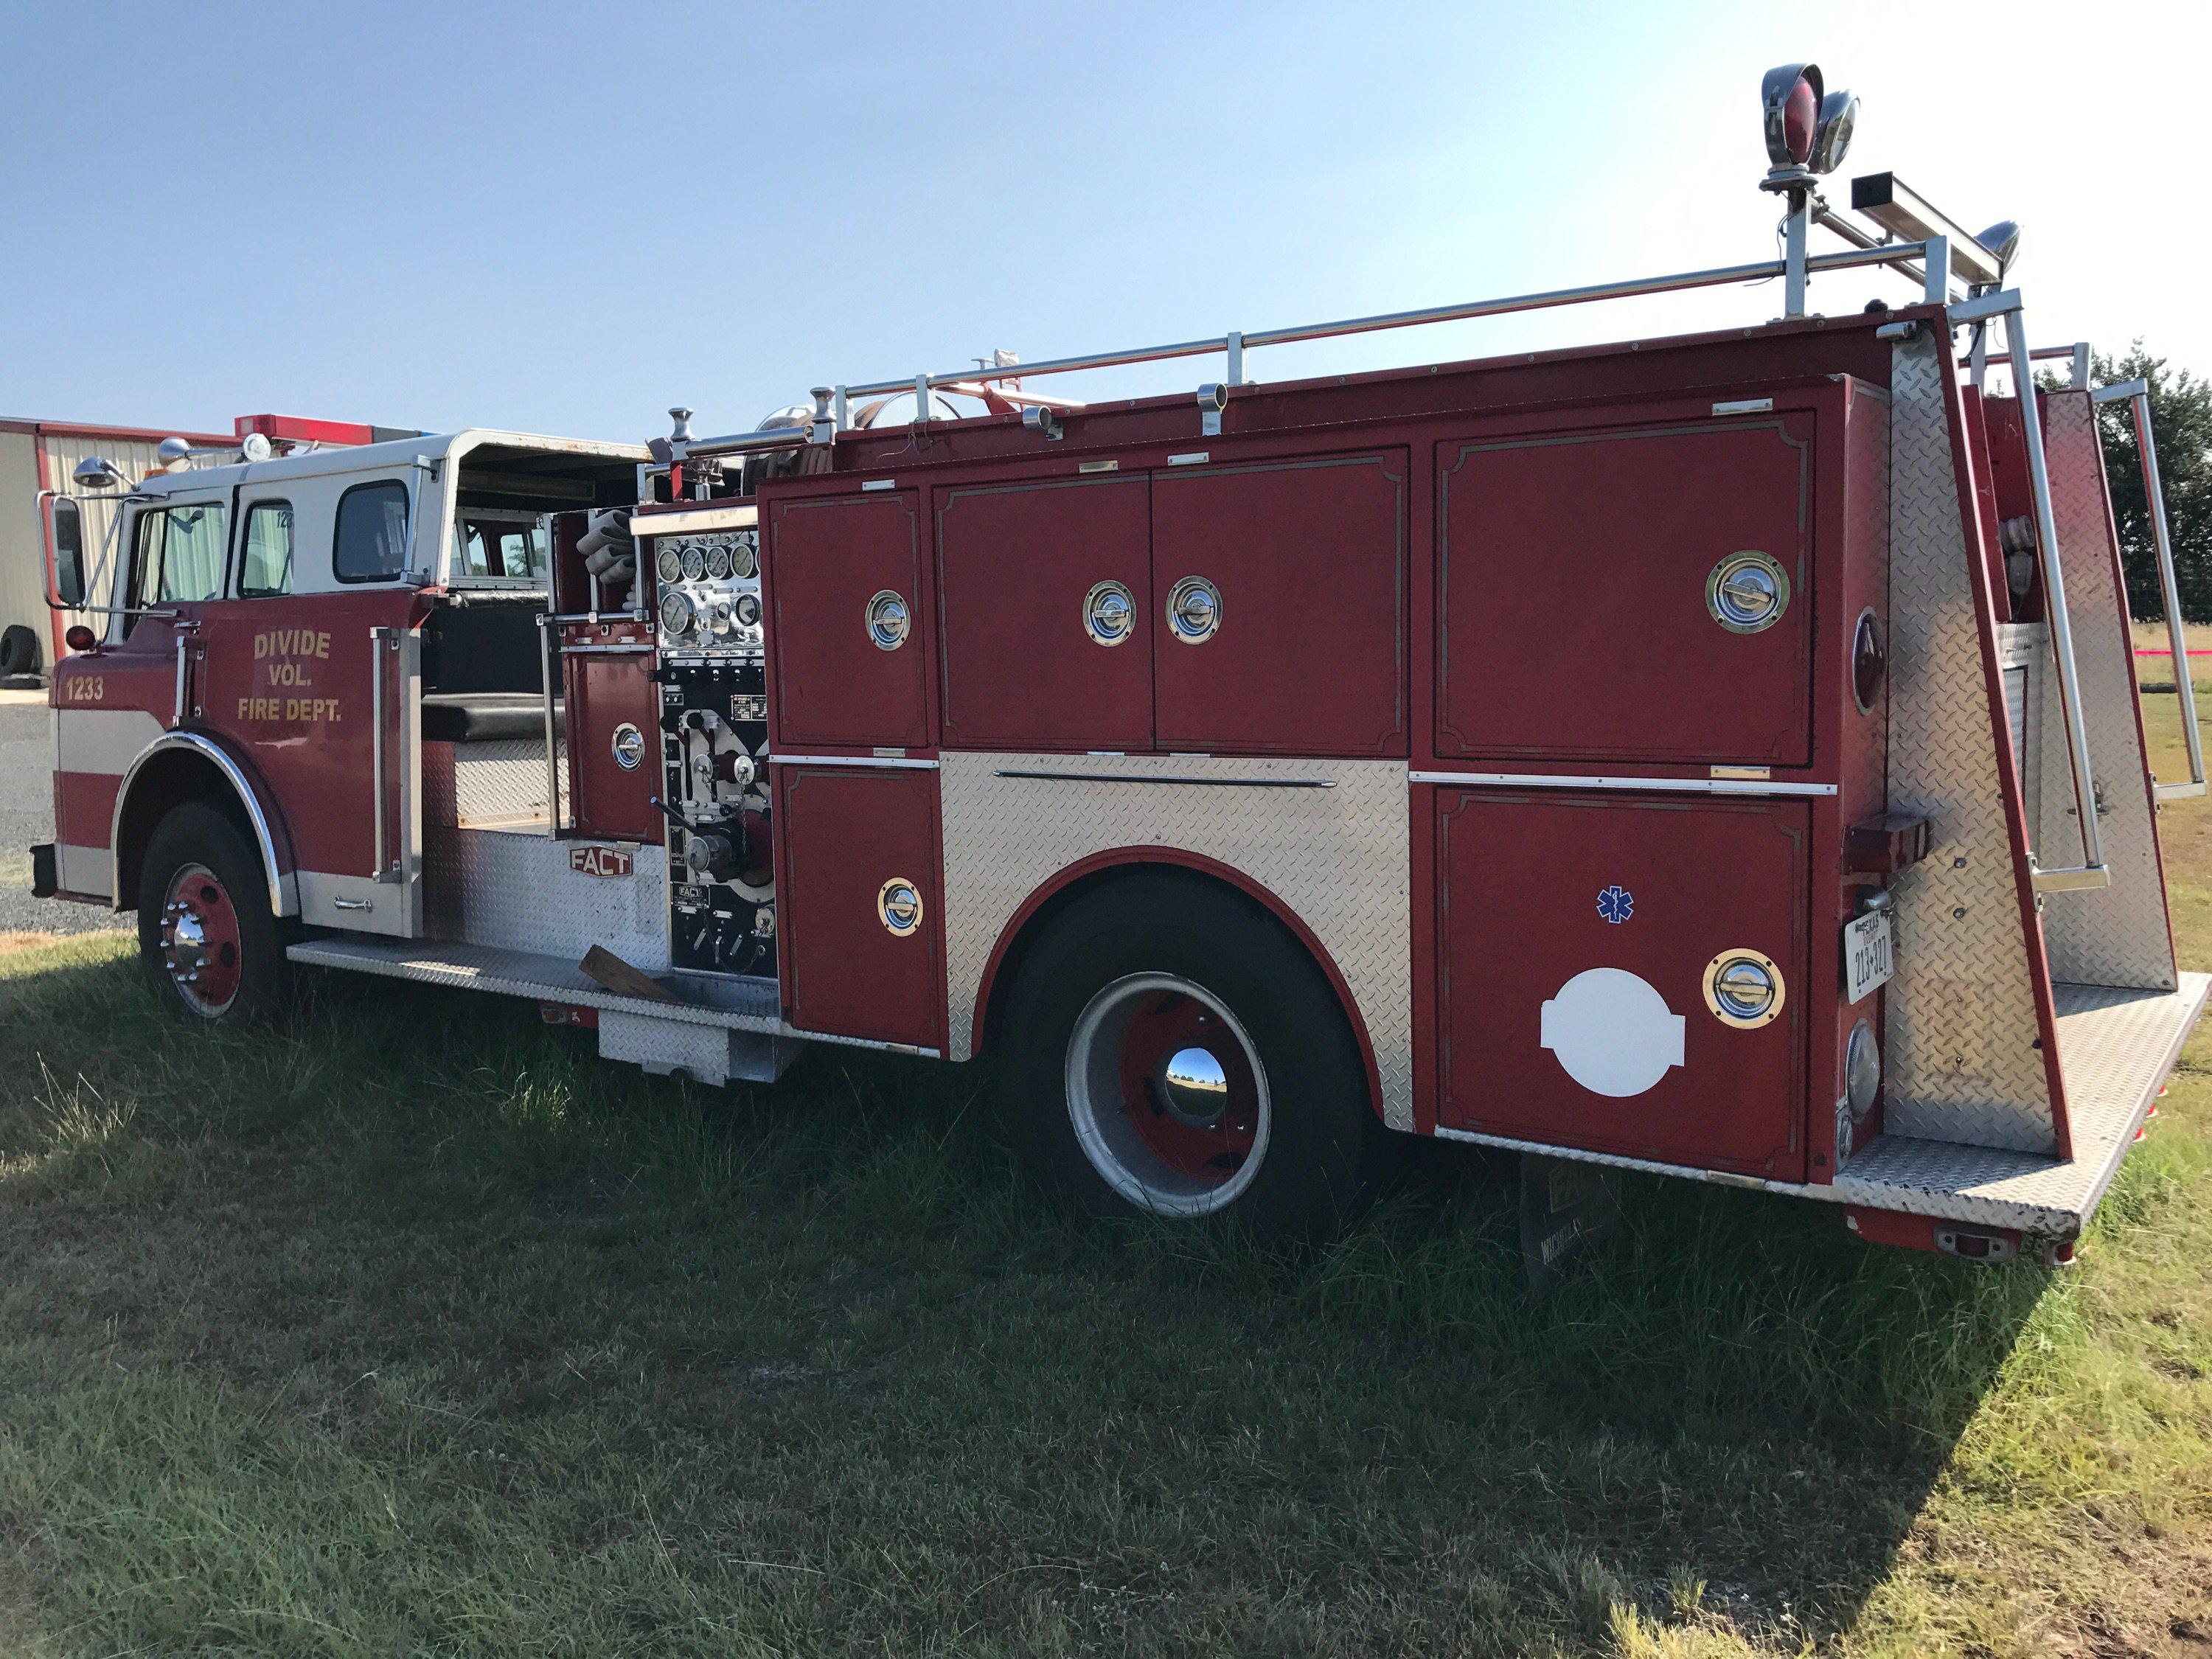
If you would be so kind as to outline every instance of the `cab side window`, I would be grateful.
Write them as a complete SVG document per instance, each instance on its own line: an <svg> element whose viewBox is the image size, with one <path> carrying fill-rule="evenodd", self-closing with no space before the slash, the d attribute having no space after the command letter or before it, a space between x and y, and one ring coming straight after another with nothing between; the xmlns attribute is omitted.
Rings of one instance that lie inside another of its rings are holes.
<svg viewBox="0 0 2212 1659"><path fill-rule="evenodd" d="M398 480L387 480L355 486L345 492L337 504L333 554L334 573L339 582L387 581L401 574L407 556L408 486Z"/></svg>
<svg viewBox="0 0 2212 1659"><path fill-rule="evenodd" d="M253 503L248 510L244 532L239 592L241 599L288 595L293 592L294 512L289 501L264 501Z"/></svg>

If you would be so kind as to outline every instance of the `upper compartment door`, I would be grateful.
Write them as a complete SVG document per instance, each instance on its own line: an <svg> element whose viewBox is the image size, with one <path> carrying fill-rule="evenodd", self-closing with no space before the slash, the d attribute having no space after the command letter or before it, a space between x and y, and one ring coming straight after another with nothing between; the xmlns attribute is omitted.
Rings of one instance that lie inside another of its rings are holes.
<svg viewBox="0 0 2212 1659"><path fill-rule="evenodd" d="M1152 615L1148 479L1137 476L947 489L936 498L943 741L947 747L1009 750L1146 750L1152 742Z"/></svg>
<svg viewBox="0 0 2212 1659"><path fill-rule="evenodd" d="M1364 757L1401 756L1407 752L1405 650L1407 564L1405 451L1156 472L1152 486L1153 630L1158 745L1167 750Z"/></svg>
<svg viewBox="0 0 2212 1659"><path fill-rule="evenodd" d="M773 679L769 708L774 747L780 751L824 747L921 747L930 741L919 513L915 492L908 490L780 502L770 507L763 578L770 617L766 646Z"/></svg>
<svg viewBox="0 0 2212 1659"><path fill-rule="evenodd" d="M1441 586L1437 749L1439 756L1795 766L1810 763L1811 559L1814 416L1801 411L1616 431L1446 441L1437 450ZM1763 614L1762 592L1778 577L1786 592Z"/></svg>

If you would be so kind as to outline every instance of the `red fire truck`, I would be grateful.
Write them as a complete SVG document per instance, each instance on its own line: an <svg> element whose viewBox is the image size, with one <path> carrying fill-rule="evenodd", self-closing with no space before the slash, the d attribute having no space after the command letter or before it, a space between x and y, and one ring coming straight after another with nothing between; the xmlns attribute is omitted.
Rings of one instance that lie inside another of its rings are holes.
<svg viewBox="0 0 2212 1659"><path fill-rule="evenodd" d="M753 432L631 447L479 431L198 463L127 482L112 544L89 549L67 499L45 502L52 601L75 605L100 559L118 580L102 631L80 628L53 683L57 842L33 851L41 892L135 910L150 982L183 1015L210 1023L266 1015L306 967L531 999L619 1060L710 1083L774 1080L809 1042L998 1061L1016 1134L1048 1182L1085 1207L1314 1231L1358 1200L1376 1141L1391 1131L1520 1150L1538 1170L1625 1167L1833 1202L1861 1237L1987 1260L2069 1252L2145 1119L2209 988L2176 967L2155 825L2160 799L2205 789L2181 650L2192 781L2149 777L2095 406L2131 397L2159 500L2141 386L2091 388L2086 349L2029 349L2007 223L1971 235L1887 173L1853 179L1849 213L1823 198L1856 105L1799 64L1767 76L1761 112L1786 251L1780 259L1321 325L821 389ZM1775 278L1786 315L1726 331L1269 385L1246 378L1247 354L1285 342ZM1193 392L1084 405L1036 389L1051 374L1194 358L1223 365ZM1825 317L1808 312L1811 278L1905 285ZM2039 392L2032 365L2070 357L2071 385Z"/></svg>

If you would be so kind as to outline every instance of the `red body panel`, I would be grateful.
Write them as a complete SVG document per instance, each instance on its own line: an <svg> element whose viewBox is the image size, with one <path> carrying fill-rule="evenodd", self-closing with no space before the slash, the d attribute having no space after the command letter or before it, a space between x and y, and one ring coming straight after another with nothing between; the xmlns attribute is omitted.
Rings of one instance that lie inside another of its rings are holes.
<svg viewBox="0 0 2212 1659"><path fill-rule="evenodd" d="M1006 750L1146 750L1152 744L1153 598L1150 550L1151 487L1143 475L940 489L935 501L944 745ZM1084 627L1084 603L1096 584L1111 580L1127 588L1136 611L1129 637L1110 647L1095 643Z"/></svg>
<svg viewBox="0 0 2212 1659"><path fill-rule="evenodd" d="M1616 795L1534 796L1445 791L1439 793L1446 1059L1441 1121L1499 1134L1792 1182L1803 1179L1802 1089L1807 945L1803 899L1808 872L1808 808L1796 801L1660 799ZM1643 979L1682 1020L1682 1060L1650 1085L1619 1098L1584 1087L1540 1041L1543 1006L1577 975L1594 969L1620 969ZM1778 1018L1755 1030L1734 1028L1708 1012L1703 986L1707 963L1721 952L1747 947L1779 964L1789 990ZM1630 901L1607 913L1599 896L1617 887Z"/></svg>
<svg viewBox="0 0 2212 1659"><path fill-rule="evenodd" d="M410 626L419 620L421 597L410 588L380 586L355 592L220 601L179 608L198 614L203 623L192 701L193 724L225 738L250 761L282 807L300 869L363 878L374 874L371 629ZM397 673L388 674L385 698L387 754L398 757L399 696ZM399 847L398 765L394 759L386 802L388 848Z"/></svg>
<svg viewBox="0 0 2212 1659"><path fill-rule="evenodd" d="M921 747L931 742L928 659L931 653L928 596L924 593L921 518L915 491L903 490L776 504L768 508L763 583L775 647L770 657L772 742L778 751L860 746ZM908 640L896 649L881 649L870 640L865 618L871 599L882 591L896 593L905 602L911 622Z"/></svg>
<svg viewBox="0 0 2212 1659"><path fill-rule="evenodd" d="M659 686L652 680L653 631L649 624L562 624L562 671L566 697L566 729L574 832L583 838L659 842L665 820L651 802L661 787L661 752ZM626 723L636 726L643 740L642 759L635 769L624 769L616 759L613 738L618 726ZM635 651L608 649L630 644Z"/></svg>
<svg viewBox="0 0 2212 1659"><path fill-rule="evenodd" d="M1440 450L1442 637L1437 747L1439 754L1800 766L1809 761L1812 418L1802 414L1594 432L1473 439ZM1789 574L1792 596L1779 621L1758 634L1729 633L1708 613L1706 580L1720 560L1743 549L1770 553Z"/></svg>
<svg viewBox="0 0 2212 1659"><path fill-rule="evenodd" d="M787 1019L801 1030L932 1048L944 1047L944 970L938 779L934 770L787 766L777 768L779 963ZM884 884L896 878L912 883L924 897L921 927L905 938L894 935L878 915L878 899Z"/></svg>
<svg viewBox="0 0 2212 1659"><path fill-rule="evenodd" d="M1163 471L1153 477L1152 614L1158 746L1171 750L1362 756L1406 754L1407 459L1402 450L1385 453ZM1220 592L1220 627L1210 640L1185 644L1169 629L1164 610L1175 584L1190 575L1211 580Z"/></svg>

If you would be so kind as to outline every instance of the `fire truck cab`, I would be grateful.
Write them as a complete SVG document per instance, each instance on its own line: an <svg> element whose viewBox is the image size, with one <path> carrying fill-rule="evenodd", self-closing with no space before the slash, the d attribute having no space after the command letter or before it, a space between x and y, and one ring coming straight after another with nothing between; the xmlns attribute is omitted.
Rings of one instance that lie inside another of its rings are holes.
<svg viewBox="0 0 2212 1659"><path fill-rule="evenodd" d="M1875 234L1820 199L1856 106L1800 64L1770 76L1762 102L1789 252L1778 261L1090 357L827 387L751 432L632 447L476 432L183 470L131 486L112 548L113 606L54 676L57 843L36 853L44 890L131 909L158 993L209 1021L267 1013L303 965L517 995L596 1032L603 1054L711 1083L774 1079L811 1042L999 1061L1014 1131L1045 1179L1087 1207L1317 1231L1356 1201L1378 1135L1425 1134L1833 1202L1863 1237L1990 1260L2070 1249L2153 1104L2209 983L2176 969L2155 824L2175 786L2149 777L2095 407L2135 387L2038 389L2008 266L2017 232L1963 233L1886 174L1853 184ZM1781 276L1788 316L1729 331L1263 386L1243 373L1249 350L1322 336ZM1204 356L1223 365L1197 392L1087 406L1035 388L1051 372ZM1807 282L1846 270L1909 282L1898 304L1809 315ZM47 506L57 604L82 554L60 501ZM1850 246L1808 255L1814 224ZM2010 389L1989 381L2001 331Z"/></svg>

